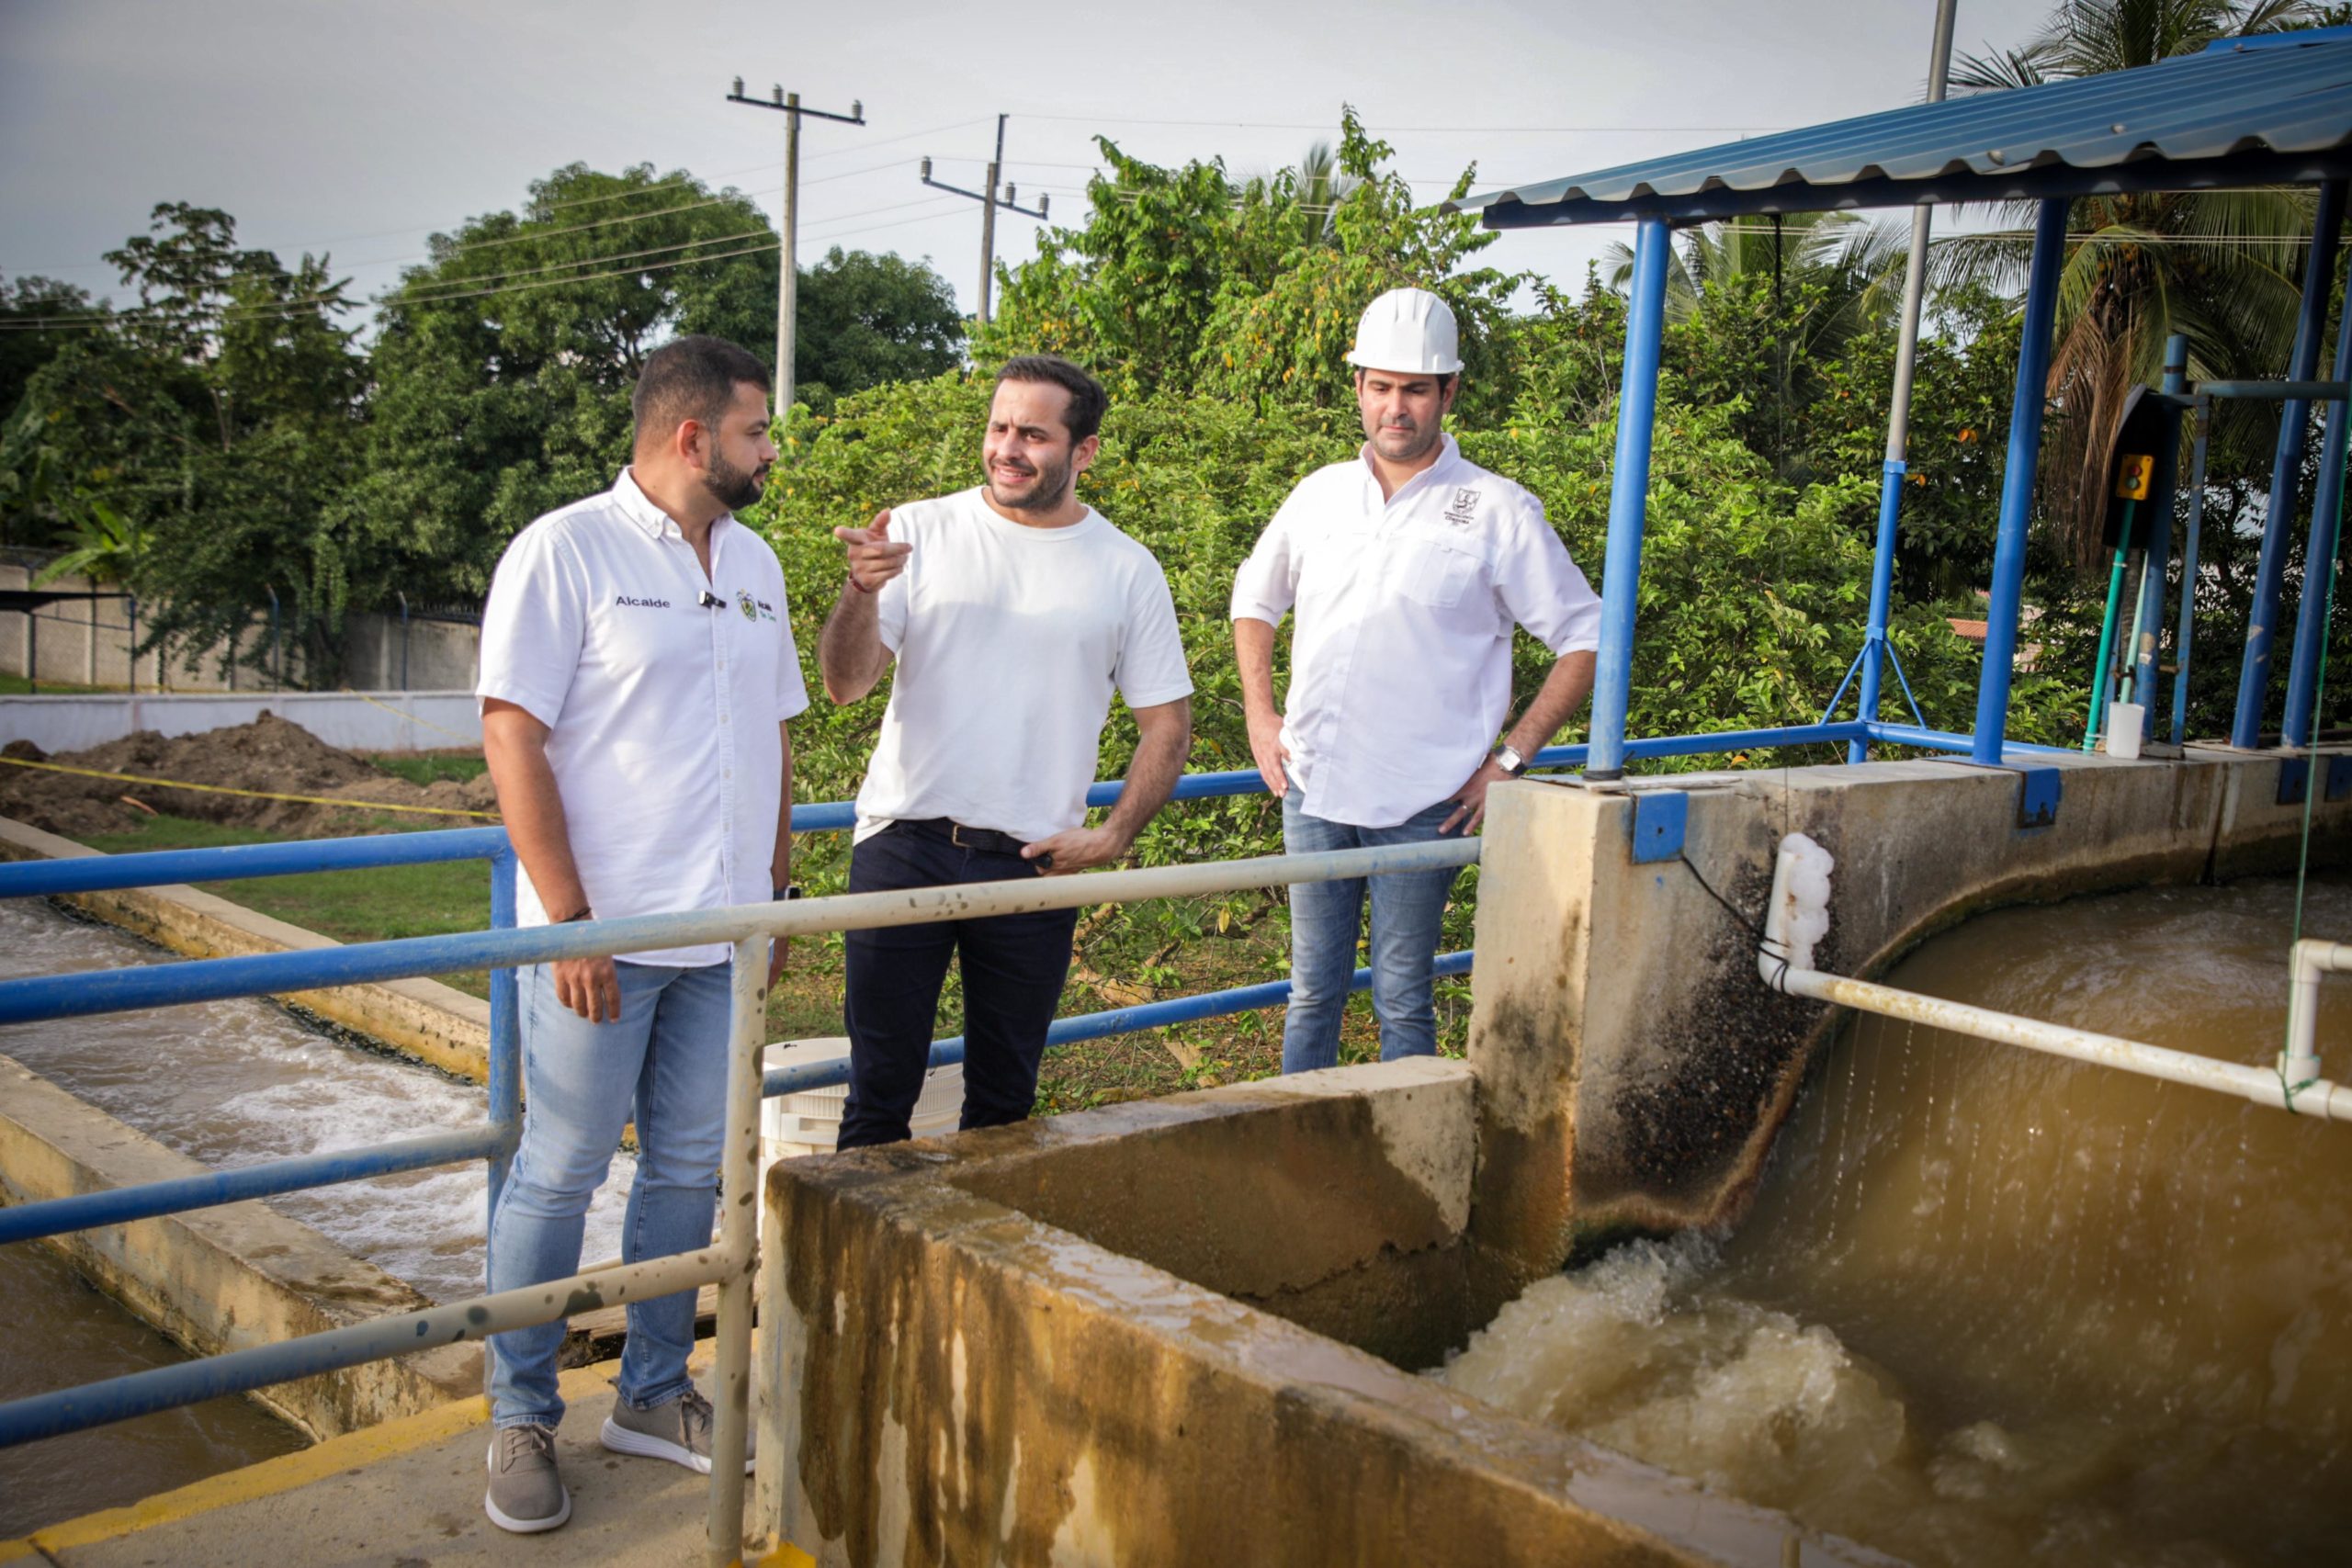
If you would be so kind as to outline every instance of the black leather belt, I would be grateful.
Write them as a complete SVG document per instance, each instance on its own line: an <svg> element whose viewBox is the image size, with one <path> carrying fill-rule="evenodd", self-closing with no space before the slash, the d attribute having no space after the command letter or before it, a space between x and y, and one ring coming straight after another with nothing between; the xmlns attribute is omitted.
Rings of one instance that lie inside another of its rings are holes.
<svg viewBox="0 0 2352 1568"><path fill-rule="evenodd" d="M971 827L943 818L925 819L899 819L896 825L937 839L945 840L956 847L1016 857L1026 846L1026 841L998 830Z"/></svg>

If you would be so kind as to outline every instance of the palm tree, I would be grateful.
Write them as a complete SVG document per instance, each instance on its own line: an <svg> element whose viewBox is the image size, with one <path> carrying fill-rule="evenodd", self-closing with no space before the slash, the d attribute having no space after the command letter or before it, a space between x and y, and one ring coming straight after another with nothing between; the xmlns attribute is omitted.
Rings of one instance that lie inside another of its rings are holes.
<svg viewBox="0 0 2352 1568"><path fill-rule="evenodd" d="M2300 187L2209 193L2156 192L2078 198L2072 209L2048 393L2061 412L2042 469L2045 504L2064 553L2085 569L2097 565L2114 430L2132 384L2156 382L2166 336L2180 332L2189 338L2191 378L2263 373L2285 365L2301 307L2300 275L2312 209L2312 194ZM2143 66L2200 50L2219 39L2310 27L2320 13L2304 0L2063 0L2042 32L2018 50L1961 58L1951 79L1956 92L1991 92ZM2008 206L2015 225L1993 232L1954 235L1936 242L1933 276L1939 285L1979 280L2014 290L2025 276L2033 203Z"/></svg>

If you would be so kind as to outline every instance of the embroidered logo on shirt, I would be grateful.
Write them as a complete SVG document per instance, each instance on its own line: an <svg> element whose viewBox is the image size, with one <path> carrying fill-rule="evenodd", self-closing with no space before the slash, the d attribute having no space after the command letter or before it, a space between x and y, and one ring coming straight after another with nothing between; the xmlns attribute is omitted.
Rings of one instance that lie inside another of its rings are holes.
<svg viewBox="0 0 2352 1568"><path fill-rule="evenodd" d="M747 591L738 590L738 605L747 621L757 622L758 613L753 601Z"/></svg>
<svg viewBox="0 0 2352 1568"><path fill-rule="evenodd" d="M776 618L773 608L766 601L761 600L756 602L760 610L762 618L772 621Z"/></svg>
<svg viewBox="0 0 2352 1568"><path fill-rule="evenodd" d="M1442 513L1444 519L1457 525L1467 525L1475 522L1478 491L1466 489L1456 491L1451 503Z"/></svg>
<svg viewBox="0 0 2352 1568"><path fill-rule="evenodd" d="M616 606L665 609L670 607L670 602L664 599L651 598L642 598L623 594L616 597Z"/></svg>

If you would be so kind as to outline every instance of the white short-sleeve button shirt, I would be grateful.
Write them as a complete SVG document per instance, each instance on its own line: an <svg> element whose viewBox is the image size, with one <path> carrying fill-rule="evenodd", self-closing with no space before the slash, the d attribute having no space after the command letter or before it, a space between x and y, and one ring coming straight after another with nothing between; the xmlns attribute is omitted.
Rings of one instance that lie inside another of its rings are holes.
<svg viewBox="0 0 2352 1568"><path fill-rule="evenodd" d="M514 702L549 728L548 750L580 876L599 919L766 902L784 784L778 725L808 706L786 612L786 581L774 551L759 535L726 515L712 525L708 579L682 532L624 470L612 490L543 516L515 536L499 562L485 611L477 696ZM629 954L633 961L690 967L726 961L729 948L715 944ZM547 911L526 874L518 893L520 924L546 923Z"/></svg>
<svg viewBox="0 0 2352 1568"><path fill-rule="evenodd" d="M1556 655L1599 648L1600 601L1546 520L1541 502L1522 487L1468 462L1448 434L1439 459L1386 499L1365 455L1309 474L1279 508L1237 576L1230 615L1279 626L1285 612L1296 613L1283 739L1307 815L1355 826L1391 827L1443 799L1476 770L1509 716L1513 624L1524 626Z"/></svg>

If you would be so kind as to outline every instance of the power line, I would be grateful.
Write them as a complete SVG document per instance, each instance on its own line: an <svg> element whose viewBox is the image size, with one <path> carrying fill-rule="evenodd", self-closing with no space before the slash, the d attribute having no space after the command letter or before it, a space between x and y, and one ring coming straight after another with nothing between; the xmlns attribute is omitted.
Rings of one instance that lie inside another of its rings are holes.
<svg viewBox="0 0 2352 1568"><path fill-rule="evenodd" d="M1787 130L1786 126L1635 126L1520 125L1516 126L1408 125L1367 125L1366 129L1379 133L1457 134L1743 134ZM1019 118L1045 120L1246 129L1299 130L1334 131L1339 128L1332 122L1269 122L1235 119L1169 118L1102 114L1053 114L1023 112Z"/></svg>

